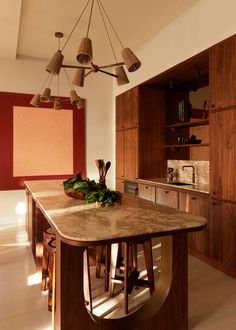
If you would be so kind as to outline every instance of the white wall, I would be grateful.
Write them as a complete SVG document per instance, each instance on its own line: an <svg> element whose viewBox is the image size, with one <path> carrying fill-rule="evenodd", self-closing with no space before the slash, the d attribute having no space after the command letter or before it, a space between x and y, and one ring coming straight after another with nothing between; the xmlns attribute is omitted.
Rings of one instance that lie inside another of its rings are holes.
<svg viewBox="0 0 236 330"><path fill-rule="evenodd" d="M114 115L112 99L112 80L109 76L98 73L93 75L88 76L85 81L85 87L78 89L78 94L86 99L86 155L87 175L91 178L98 179L98 171L95 163L95 159L102 158L106 161L110 160L113 163L107 175L107 184L112 188L114 180L113 138L114 126ZM44 69L46 63L23 59L13 60L8 60L0 59L0 91L27 93L35 93L39 91L48 74ZM60 95L66 96L69 95L69 87L63 75L60 81ZM73 70L69 74L73 75Z"/></svg>

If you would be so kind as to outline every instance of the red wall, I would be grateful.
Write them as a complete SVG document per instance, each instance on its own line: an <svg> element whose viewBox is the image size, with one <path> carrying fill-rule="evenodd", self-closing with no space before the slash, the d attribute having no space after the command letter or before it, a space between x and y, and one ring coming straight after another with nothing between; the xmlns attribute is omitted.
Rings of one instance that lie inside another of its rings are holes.
<svg viewBox="0 0 236 330"><path fill-rule="evenodd" d="M70 174L66 175L46 176L13 177L13 106L20 106L31 107L30 101L34 95L26 94L14 93L0 92L0 169L0 190L24 189L24 181L29 180L52 179L59 179L57 178L65 179L72 175ZM78 110L68 102L65 107L73 110L73 172L74 170L73 176L79 172L82 172L82 176L86 176L85 153L85 110L83 109ZM46 102L44 107L51 108L53 103L47 104Z"/></svg>

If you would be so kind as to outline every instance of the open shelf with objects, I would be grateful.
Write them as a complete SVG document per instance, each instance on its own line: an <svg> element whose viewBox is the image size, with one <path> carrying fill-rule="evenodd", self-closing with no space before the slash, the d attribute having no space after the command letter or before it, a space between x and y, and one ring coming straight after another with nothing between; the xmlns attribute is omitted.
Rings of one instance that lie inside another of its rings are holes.
<svg viewBox="0 0 236 330"><path fill-rule="evenodd" d="M197 120L185 122L181 122L168 125L164 126L165 128L169 128L176 131L180 128L193 127L198 126L209 125L209 119L199 119L201 120Z"/></svg>
<svg viewBox="0 0 236 330"><path fill-rule="evenodd" d="M182 148L197 147L209 147L210 144L208 143L202 143L198 144L182 144L168 145L164 145L164 148Z"/></svg>

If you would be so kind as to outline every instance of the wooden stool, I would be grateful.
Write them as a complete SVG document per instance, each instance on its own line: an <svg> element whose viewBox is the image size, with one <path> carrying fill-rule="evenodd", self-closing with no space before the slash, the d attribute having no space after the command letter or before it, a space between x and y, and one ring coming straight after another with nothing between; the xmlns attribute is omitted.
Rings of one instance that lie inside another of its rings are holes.
<svg viewBox="0 0 236 330"><path fill-rule="evenodd" d="M48 297L48 310L51 311L55 312L56 307L55 303L56 299L56 283L55 276L56 254L56 241L55 239L51 239L48 243L48 247L49 273L48 290L49 288ZM84 289L85 305L90 307L88 307L91 313L92 313L92 304L91 283L90 272L89 263L89 259L88 248L85 248L84 253Z"/></svg>
<svg viewBox="0 0 236 330"><path fill-rule="evenodd" d="M55 238L52 238L48 243L48 250L49 267L48 265L49 271L49 275L48 290L49 288L48 295L48 310L51 311L55 311L55 267L56 261L55 263L56 251L56 242Z"/></svg>
<svg viewBox="0 0 236 330"><path fill-rule="evenodd" d="M49 246L48 244L51 240L56 238L56 234L53 228L52 227L48 227L48 228L44 230L43 235L43 249L42 268L42 273L41 290L44 291L48 289L48 285L49 269Z"/></svg>
<svg viewBox="0 0 236 330"><path fill-rule="evenodd" d="M151 239L146 240L135 242L124 242L124 276L116 276L116 268L118 252L118 243L112 244L111 249L111 254L110 275L109 277L110 281L109 288L109 294L111 298L114 293L114 283L124 283L124 312L128 315L128 294L131 293L134 286L149 287L150 293L151 294L153 293L155 288L154 283L153 261L152 254L152 248ZM142 244L143 246L145 263L147 271L148 280L139 279L139 272L137 269L137 244Z"/></svg>
<svg viewBox="0 0 236 330"><path fill-rule="evenodd" d="M110 261L110 256L111 244L102 244L104 245L97 246L96 249L96 259L95 263L96 265L96 277L99 278L100 278L101 272L101 266L104 265L105 279L105 291L109 291L109 279Z"/></svg>

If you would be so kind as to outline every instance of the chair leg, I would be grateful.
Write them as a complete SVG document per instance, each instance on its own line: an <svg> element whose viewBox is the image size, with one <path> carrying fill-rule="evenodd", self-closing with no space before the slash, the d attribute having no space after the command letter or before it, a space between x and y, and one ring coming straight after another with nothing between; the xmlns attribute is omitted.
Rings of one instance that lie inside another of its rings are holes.
<svg viewBox="0 0 236 330"><path fill-rule="evenodd" d="M128 289L129 271L129 244L130 243L126 242L124 244L124 279L124 313L127 314L128 314Z"/></svg>
<svg viewBox="0 0 236 330"><path fill-rule="evenodd" d="M89 258L88 249L85 249L84 252L84 291L85 303L88 303L89 307L89 310L92 314L92 302L91 285L91 281L89 263Z"/></svg>
<svg viewBox="0 0 236 330"><path fill-rule="evenodd" d="M114 292L114 283L112 279L115 277L116 269L118 254L119 243L113 243L115 244L111 244L111 254L110 267L109 284L109 296L112 297Z"/></svg>
<svg viewBox="0 0 236 330"><path fill-rule="evenodd" d="M151 295L154 291L154 278L153 263L152 252L152 248L151 239L143 242L143 246L145 262L146 266L148 279L150 293Z"/></svg>
<svg viewBox="0 0 236 330"><path fill-rule="evenodd" d="M44 242L43 252L42 265L42 274L41 289L42 291L46 291L47 289L47 280L49 273L48 275L49 259L49 251L48 244Z"/></svg>
<svg viewBox="0 0 236 330"><path fill-rule="evenodd" d="M108 292L109 290L109 279L110 263L110 258L111 244L106 244L104 248L105 250L105 291Z"/></svg>
<svg viewBox="0 0 236 330"><path fill-rule="evenodd" d="M102 244L101 246L97 246L96 249L96 278L100 278L101 265L102 253Z"/></svg>

